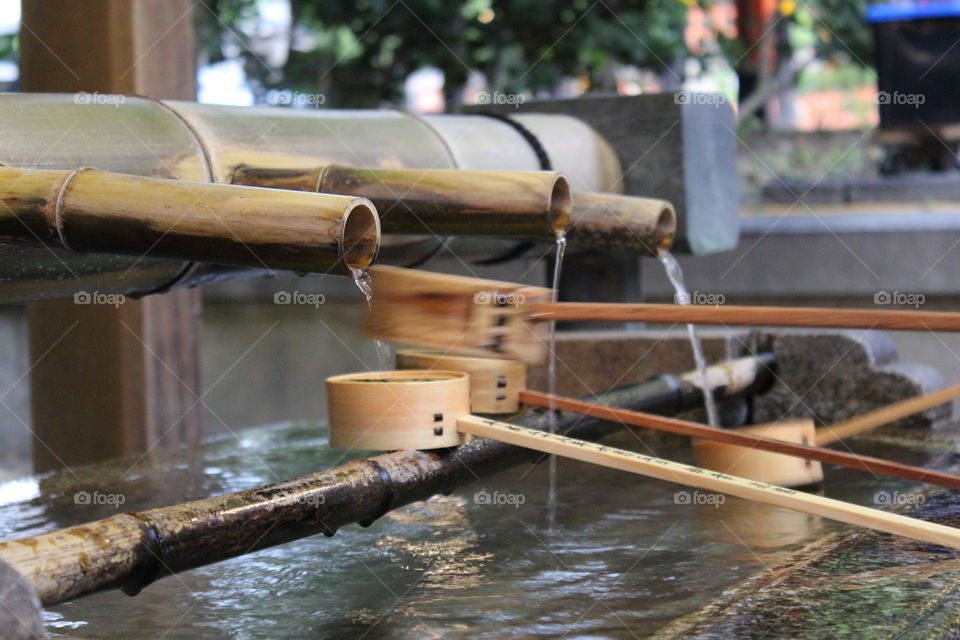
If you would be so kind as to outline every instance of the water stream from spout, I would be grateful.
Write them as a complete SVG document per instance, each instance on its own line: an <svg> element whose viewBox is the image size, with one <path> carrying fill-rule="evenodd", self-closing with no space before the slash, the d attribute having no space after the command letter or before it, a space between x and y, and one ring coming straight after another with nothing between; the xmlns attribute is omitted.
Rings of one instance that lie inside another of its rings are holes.
<svg viewBox="0 0 960 640"><path fill-rule="evenodd" d="M705 407L709 424L716 428L720 427L719 415L712 389L707 381L706 364L701 343L697 335L695 324L687 323L687 330L698 374L700 378L703 392ZM675 291L675 296L677 304L688 305L693 302L686 287L681 266L674 256L666 248L658 251L658 259L664 267L667 276Z"/></svg>
<svg viewBox="0 0 960 640"><path fill-rule="evenodd" d="M551 321L550 325L547 379L548 392L552 397L556 395L557 377L556 332L556 321ZM555 455L550 455L549 460L549 485L547 502L548 510L548 520L551 526L555 523L557 506L557 460ZM566 246L566 238L562 235L557 238L552 281L553 301L557 302L562 263ZM548 408L548 428L550 433L557 433L558 429L556 410L552 400Z"/></svg>
<svg viewBox="0 0 960 640"><path fill-rule="evenodd" d="M372 304L373 294L373 287L372 278L369 272L364 269L360 268L350 270L351 275L356 285L365 297L369 309ZM384 371L388 369L390 358L390 348L388 344L378 339L375 340L378 362L378 371Z"/></svg>

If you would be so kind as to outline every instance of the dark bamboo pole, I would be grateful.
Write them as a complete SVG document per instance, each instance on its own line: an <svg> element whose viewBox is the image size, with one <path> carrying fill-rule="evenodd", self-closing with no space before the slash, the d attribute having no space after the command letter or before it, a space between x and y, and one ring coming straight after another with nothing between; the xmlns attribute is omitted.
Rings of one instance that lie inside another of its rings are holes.
<svg viewBox="0 0 960 640"><path fill-rule="evenodd" d="M877 458L833 450L827 448L787 442L766 437L713 428L687 421L601 405L530 390L520 390L520 401L534 406L550 407L634 426L643 427L703 439L810 459L889 476L946 487L952 489L960 489L960 477L954 475Z"/></svg>
<svg viewBox="0 0 960 640"><path fill-rule="evenodd" d="M530 319L539 320L582 320L762 326L813 327L834 328L951 331L960 331L960 313L952 312L861 309L847 309L792 307L720 306L631 303L602 303L559 302L533 304L528 307Z"/></svg>
<svg viewBox="0 0 960 640"><path fill-rule="evenodd" d="M355 522L367 526L391 510L442 493L518 464L537 460L543 455L533 450L479 438L459 448L431 451L401 451L354 461L335 468L261 488L140 512L123 514L84 525L0 543L0 559L18 571L46 606L106 589L121 589L132 595L160 577L238 556L317 533L334 534L338 528ZM701 404L703 391L684 378L662 375L642 383L600 395L603 403L672 414ZM597 439L621 429L621 425L562 413L558 421L560 432L574 438ZM743 359L752 363L753 380L738 387L728 386L716 391L720 396L731 397L760 390L770 383L771 354ZM546 430L547 413L533 410L514 418L515 424Z"/></svg>

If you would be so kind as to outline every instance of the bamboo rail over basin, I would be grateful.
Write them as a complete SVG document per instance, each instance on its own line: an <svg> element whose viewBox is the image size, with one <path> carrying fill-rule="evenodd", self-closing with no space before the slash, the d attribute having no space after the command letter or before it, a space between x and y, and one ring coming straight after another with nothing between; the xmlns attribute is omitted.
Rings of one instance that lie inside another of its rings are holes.
<svg viewBox="0 0 960 640"><path fill-rule="evenodd" d="M133 595L160 577L245 554L317 533L332 535L341 527L356 522L368 525L387 512L539 457L535 451L486 440L477 440L455 449L432 451L404 451L363 459L274 485L146 511L118 515L92 523L0 543L0 559L21 574L44 605L52 605L102 590L121 589ZM603 400L612 404L654 411L679 412L702 404L702 390L682 378L662 374L646 382L602 394ZM763 389L770 381L771 354L742 359L752 366L755 375L738 386L730 385L716 391L725 398ZM560 430L582 438L598 438L620 430L620 425L573 415L558 417ZM542 412L530 412L513 419L518 424L546 429L548 420Z"/></svg>
<svg viewBox="0 0 960 640"><path fill-rule="evenodd" d="M170 258L260 268L288 269L299 273L336 271L346 272L367 267L374 260L379 244L379 222L373 204L361 198L139 177L84 168L71 171L0 168L0 202L5 205L0 213L0 239L82 252L99 252Z"/></svg>
<svg viewBox="0 0 960 640"><path fill-rule="evenodd" d="M307 169L275 169L240 166L234 172L231 183L245 185L366 197L374 203L381 217L381 226L384 234L409 234L466 235L553 239L563 234L570 220L571 197L568 182L560 173L547 171L497 171L360 169L337 164Z"/></svg>

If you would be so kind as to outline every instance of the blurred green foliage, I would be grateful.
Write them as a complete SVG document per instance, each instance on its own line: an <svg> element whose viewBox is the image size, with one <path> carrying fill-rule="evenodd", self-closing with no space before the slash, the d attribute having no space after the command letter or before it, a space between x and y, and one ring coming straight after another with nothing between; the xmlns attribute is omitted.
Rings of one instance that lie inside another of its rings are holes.
<svg viewBox="0 0 960 640"><path fill-rule="evenodd" d="M255 92L276 88L325 94L327 106L374 106L401 101L402 83L409 73L429 64L444 71L447 90L462 86L472 69L484 74L491 90L514 93L552 89L561 78L573 76L588 79L592 90L613 91L613 71L617 63L662 70L685 53L683 34L688 6L676 0L507 0L467 0L458 4L441 0L357 0L353 2L323 2L292 0L293 22L315 45L307 51L290 50L287 62L279 69L270 69L242 43L247 75L256 82ZM255 12L255 0L204 0L210 11L200 11L200 48L211 63L221 59L223 38L244 40L238 25Z"/></svg>

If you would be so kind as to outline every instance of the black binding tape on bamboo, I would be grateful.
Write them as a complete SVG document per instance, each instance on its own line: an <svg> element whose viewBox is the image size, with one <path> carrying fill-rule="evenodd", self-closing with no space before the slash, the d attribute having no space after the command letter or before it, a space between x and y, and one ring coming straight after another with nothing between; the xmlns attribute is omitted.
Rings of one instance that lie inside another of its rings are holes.
<svg viewBox="0 0 960 640"><path fill-rule="evenodd" d="M136 596L147 586L151 584L159 578L163 570L163 563L161 558L163 538L156 526L148 516L135 512L128 513L139 521L144 535L141 545L144 551L143 560L127 578L121 590L128 596Z"/></svg>

